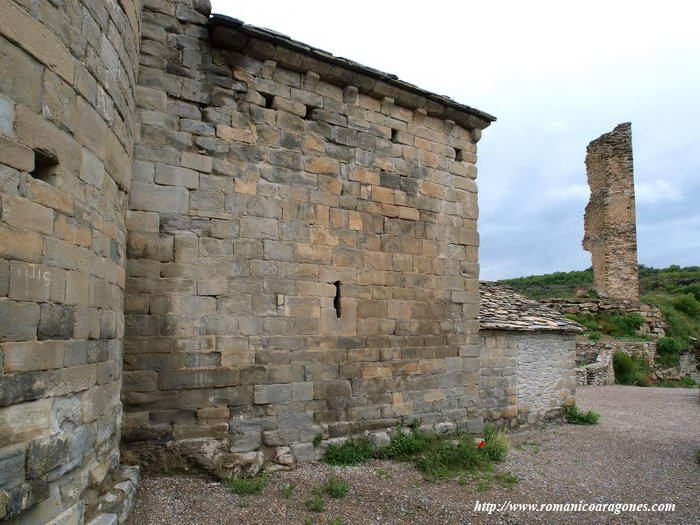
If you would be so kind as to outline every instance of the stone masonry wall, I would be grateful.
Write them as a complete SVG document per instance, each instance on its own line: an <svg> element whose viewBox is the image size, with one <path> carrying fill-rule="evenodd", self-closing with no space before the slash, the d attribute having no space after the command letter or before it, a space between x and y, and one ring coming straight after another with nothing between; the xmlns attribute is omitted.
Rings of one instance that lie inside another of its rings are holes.
<svg viewBox="0 0 700 525"><path fill-rule="evenodd" d="M577 379L577 385L604 385L615 384L615 374L613 366L613 355L618 352L645 359L651 366L653 378L657 380L668 379L679 379L683 377L690 377L697 380L700 376L698 368L700 361L693 350L685 352L679 356L679 366L664 368L655 364L657 349L657 343L652 341L577 341L576 345Z"/></svg>
<svg viewBox="0 0 700 525"><path fill-rule="evenodd" d="M638 331L642 334L659 338L665 336L666 324L663 314L659 308L652 304L615 300L603 298L598 299L586 298L552 298L539 300L562 314L587 315L593 315L601 313L611 313L616 311L624 315L639 313L645 322Z"/></svg>
<svg viewBox="0 0 700 525"><path fill-rule="evenodd" d="M485 420L493 421L501 425L534 424L561 416L561 407L574 403L576 377L574 372L576 353L575 334L563 332L500 330L481 330L482 349L480 393L483 407L481 414Z"/></svg>
<svg viewBox="0 0 700 525"><path fill-rule="evenodd" d="M511 338L512 331L494 330L480 330L480 337L481 351L479 393L481 402L480 416L485 420L493 422L501 426L516 426L518 422L517 395L517 378L516 374L517 360L517 338Z"/></svg>
<svg viewBox="0 0 700 525"><path fill-rule="evenodd" d="M575 335L570 333L534 332L536 333L522 332L510 336L517 341L517 382L518 416L520 423L532 423L559 417L562 412L561 407L575 404L576 373L575 375L576 345Z"/></svg>
<svg viewBox="0 0 700 525"><path fill-rule="evenodd" d="M591 196L585 212L585 232L583 242L584 249L591 252L596 289L603 295L616 299L639 301L639 287L637 257L636 223L631 124L625 123L619 125L611 132L605 134L590 143L587 149L586 166Z"/></svg>
<svg viewBox="0 0 700 525"><path fill-rule="evenodd" d="M120 400L126 243L124 217L131 174L131 155L134 137L134 94L138 44L140 4L130 0L100 2L84 0L45 1L3 0L0 4L0 342L0 520L8 524L80 524L97 500L99 486L119 462L121 404Z"/></svg>
<svg viewBox="0 0 700 525"><path fill-rule="evenodd" d="M129 231L124 388L126 453L157 469L200 468L225 476L243 468L253 472L269 459L284 466L313 458L313 439L349 435L393 426L418 417L424 425L444 421L463 423L478 416L479 351L476 316L478 308L476 145L481 129L467 129L398 100L416 98L388 84L353 85L354 73L307 58L295 48L257 39L232 29L212 49L204 16L185 4L147 3L144 11L141 68L137 93L142 140L135 149L134 180L127 223Z"/></svg>

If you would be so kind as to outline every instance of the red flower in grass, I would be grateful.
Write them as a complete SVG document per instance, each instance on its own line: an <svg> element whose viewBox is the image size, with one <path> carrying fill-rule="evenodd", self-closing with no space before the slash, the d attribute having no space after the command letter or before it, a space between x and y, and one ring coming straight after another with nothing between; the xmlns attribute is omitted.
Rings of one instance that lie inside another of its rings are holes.
<svg viewBox="0 0 700 525"><path fill-rule="evenodd" d="M485 440L481 439L477 439L477 445L479 449L481 449L485 447Z"/></svg>

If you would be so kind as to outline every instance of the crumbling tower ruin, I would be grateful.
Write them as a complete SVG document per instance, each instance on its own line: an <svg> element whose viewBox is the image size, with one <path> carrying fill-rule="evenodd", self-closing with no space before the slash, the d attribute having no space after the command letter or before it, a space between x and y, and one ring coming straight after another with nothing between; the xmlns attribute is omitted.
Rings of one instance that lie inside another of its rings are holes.
<svg viewBox="0 0 700 525"><path fill-rule="evenodd" d="M611 298L639 302L639 283L638 276L635 201L631 131L631 123L621 123L611 132L604 134L590 143L587 148L586 167L591 196L585 212L583 248L591 252L595 283L598 292Z"/></svg>

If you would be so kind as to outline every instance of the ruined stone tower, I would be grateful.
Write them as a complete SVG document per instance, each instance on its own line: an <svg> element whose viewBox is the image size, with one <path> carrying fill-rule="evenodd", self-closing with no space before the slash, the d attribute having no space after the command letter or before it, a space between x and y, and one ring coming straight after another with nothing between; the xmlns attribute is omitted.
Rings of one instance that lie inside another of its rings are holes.
<svg viewBox="0 0 700 525"><path fill-rule="evenodd" d="M584 249L591 252L596 289L603 295L622 300L639 301L639 283L638 276L635 201L631 131L631 123L621 123L611 132L604 134L590 143L587 148L586 167L591 196L585 212L585 232L583 242Z"/></svg>

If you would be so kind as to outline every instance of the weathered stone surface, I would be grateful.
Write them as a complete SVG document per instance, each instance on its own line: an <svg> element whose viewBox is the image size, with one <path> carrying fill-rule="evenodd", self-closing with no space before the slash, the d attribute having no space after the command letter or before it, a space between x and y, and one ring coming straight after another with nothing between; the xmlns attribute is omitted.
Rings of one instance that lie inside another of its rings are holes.
<svg viewBox="0 0 700 525"><path fill-rule="evenodd" d="M36 401L0 408L0 448L6 447L41 437L51 432L51 413L52 401L48 399Z"/></svg>
<svg viewBox="0 0 700 525"><path fill-rule="evenodd" d="M70 339L73 334L74 317L72 308L54 304L41 304L40 319L37 336L39 340L52 339Z"/></svg>
<svg viewBox="0 0 700 525"><path fill-rule="evenodd" d="M70 442L67 436L61 432L53 435L32 441L27 452L27 475L30 479L40 477L60 466L70 458Z"/></svg>
<svg viewBox="0 0 700 525"><path fill-rule="evenodd" d="M585 233L582 247L591 252L596 288L600 295L622 300L639 301L639 284L637 256L636 220L631 127L631 123L624 123L590 143L587 149L586 166L591 195L585 214Z"/></svg>
<svg viewBox="0 0 700 525"><path fill-rule="evenodd" d="M130 207L134 210L163 212L186 213L188 209L189 193L186 189L173 187L161 186L139 182L134 182L132 187Z"/></svg>
<svg viewBox="0 0 700 525"><path fill-rule="evenodd" d="M128 1L106 4L79 0L31 5L17 0L0 3L0 248L0 493L8 498L0 503L0 515L12 517L10 522L75 525L85 522L83 497L100 492L100 484L118 462L119 403L123 301L125 282L126 230L123 217L131 184L131 157L137 129L135 95L139 57L137 51L141 3ZM152 98L151 104L167 107L165 95Z"/></svg>
<svg viewBox="0 0 700 525"><path fill-rule="evenodd" d="M0 299L0 319L2 319L2 323L0 323L0 341L22 341L36 338L40 310L39 305L34 303L18 302Z"/></svg>

